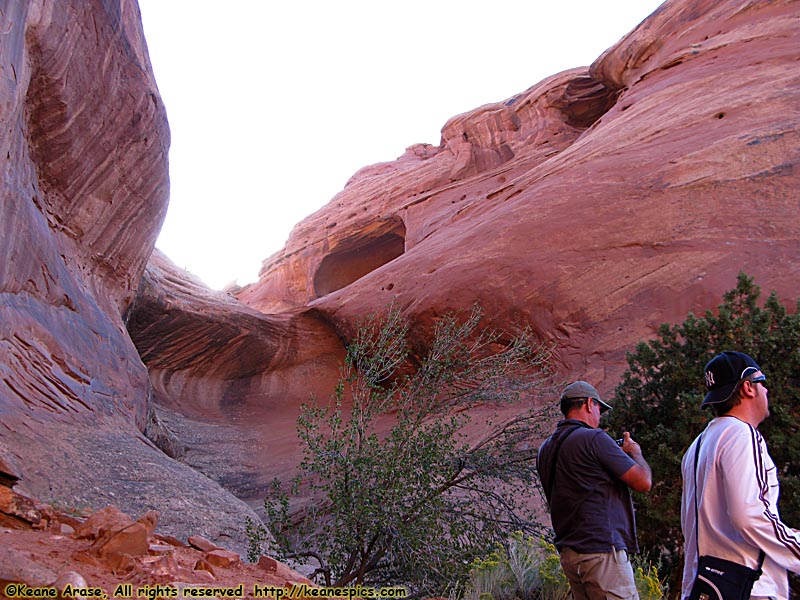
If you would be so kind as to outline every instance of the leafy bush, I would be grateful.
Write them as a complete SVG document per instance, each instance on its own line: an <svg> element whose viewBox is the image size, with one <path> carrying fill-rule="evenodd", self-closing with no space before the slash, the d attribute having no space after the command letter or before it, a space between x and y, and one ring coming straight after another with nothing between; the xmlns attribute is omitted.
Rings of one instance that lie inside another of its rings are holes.
<svg viewBox="0 0 800 600"><path fill-rule="evenodd" d="M505 562L505 558L502 548L494 551L484 558L474 560L469 573L468 588L464 600L487 600L491 598L503 598L507 597L509 586L509 574Z"/></svg>
<svg viewBox="0 0 800 600"><path fill-rule="evenodd" d="M566 600L569 595L568 582L560 567L559 556L554 546L543 539L527 535L520 531L515 531L503 546L499 546L485 558L476 559L472 564L464 600L511 600L516 598L522 600Z"/></svg>
<svg viewBox="0 0 800 600"><path fill-rule="evenodd" d="M535 469L536 446L530 442L541 438L552 419L553 409L518 408L511 417L499 418L501 408L530 395L549 378L550 347L536 343L528 330L509 337L478 327L482 313L476 308L463 321L450 314L440 318L428 348L411 348L408 325L393 307L384 318L370 317L360 327L348 349L338 384L329 403L312 401L302 407L297 429L304 453L299 477L288 486L277 480L264 504L271 530L279 546L279 558L315 557L325 585L404 584L417 593L440 594L452 583L465 580L472 560L514 530L535 531L534 519L526 511L525 500L538 485ZM465 434L471 422L470 408L497 413ZM289 499L312 498L293 515Z"/></svg>
<svg viewBox="0 0 800 600"><path fill-rule="evenodd" d="M640 600L659 600L667 595L669 587L667 582L660 579L658 570L659 569L638 555L633 558L632 564L634 569L634 577L639 595Z"/></svg>
<svg viewBox="0 0 800 600"><path fill-rule="evenodd" d="M247 553L247 558L249 562L257 562L264 553L265 546L269 543L270 539L268 531L259 523L257 523L248 517L245 517L245 532L248 540Z"/></svg>
<svg viewBox="0 0 800 600"><path fill-rule="evenodd" d="M470 573L469 584L463 600L566 600L571 597L568 581L561 567L559 555L554 545L541 538L535 538L516 531L504 547L500 547L485 558L474 561ZM641 600L659 600L666 595L667 587L659 578L658 569L636 556L633 561L634 578Z"/></svg>
<svg viewBox="0 0 800 600"><path fill-rule="evenodd" d="M505 559L515 592L515 596L522 598L530 598L541 586L540 575L538 567L542 560L538 551L541 547L536 544L534 538L525 535L518 531L512 534L507 546L507 554Z"/></svg>
<svg viewBox="0 0 800 600"><path fill-rule="evenodd" d="M700 405L704 392L703 367L716 353L726 350L742 351L754 357L767 376L771 416L760 426L780 474L782 490L780 508L783 519L790 524L800 523L800 440L798 434L800 408L800 315L788 313L773 293L759 306L760 288L753 283L753 279L741 273L735 288L725 294L716 314L708 310L702 318L691 314L679 326L661 325L656 339L638 344L635 352L627 355L628 367L614 395L614 410L608 413L606 424L612 432L630 431L640 444L653 471L654 488L647 494L635 494L640 545L649 559L655 562L662 560L673 589L680 589L683 539L680 527L681 477L680 465L683 454L711 417Z"/></svg>

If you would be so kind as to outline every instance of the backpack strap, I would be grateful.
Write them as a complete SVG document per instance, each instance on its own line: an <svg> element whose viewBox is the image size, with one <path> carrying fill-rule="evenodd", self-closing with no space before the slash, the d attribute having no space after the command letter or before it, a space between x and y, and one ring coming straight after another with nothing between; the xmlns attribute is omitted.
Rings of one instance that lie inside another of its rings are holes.
<svg viewBox="0 0 800 600"><path fill-rule="evenodd" d="M561 434L557 440L556 444L550 463L550 481L545 487L546 498L549 504L552 495L552 491L555 485L556 473L556 468L558 453L562 445L568 436L572 434L575 430L583 428L581 426L575 425Z"/></svg>

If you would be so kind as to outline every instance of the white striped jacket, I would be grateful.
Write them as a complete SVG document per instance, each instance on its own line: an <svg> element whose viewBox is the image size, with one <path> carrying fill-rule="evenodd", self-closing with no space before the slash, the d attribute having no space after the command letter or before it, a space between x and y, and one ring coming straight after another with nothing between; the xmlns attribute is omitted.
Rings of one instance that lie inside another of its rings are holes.
<svg viewBox="0 0 800 600"><path fill-rule="evenodd" d="M732 416L713 418L701 436L697 474L700 555L712 555L756 568L760 549L765 552L762 576L753 585L752 595L787 599L789 594L787 571L800 572L800 531L789 527L781 521L777 504L780 490L776 469L763 437L756 428ZM698 439L694 440L682 459L683 490L681 512L685 559L681 597L687 598L697 570L697 548L695 506L695 453Z"/></svg>

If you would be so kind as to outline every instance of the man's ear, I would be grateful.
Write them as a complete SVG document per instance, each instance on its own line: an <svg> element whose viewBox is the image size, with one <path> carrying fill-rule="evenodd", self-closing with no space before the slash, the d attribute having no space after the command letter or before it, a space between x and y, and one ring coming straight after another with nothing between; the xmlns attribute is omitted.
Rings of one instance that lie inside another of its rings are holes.
<svg viewBox="0 0 800 600"><path fill-rule="evenodd" d="M753 398L757 396L757 392L756 387L758 384L746 380L746 381L742 383L741 388L741 393L749 398Z"/></svg>

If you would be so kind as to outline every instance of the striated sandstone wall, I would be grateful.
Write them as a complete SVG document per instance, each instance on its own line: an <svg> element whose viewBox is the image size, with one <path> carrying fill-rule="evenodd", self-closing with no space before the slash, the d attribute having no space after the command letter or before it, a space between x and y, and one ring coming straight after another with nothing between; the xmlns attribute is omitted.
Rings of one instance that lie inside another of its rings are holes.
<svg viewBox="0 0 800 600"><path fill-rule="evenodd" d="M209 290L198 280L173 264L157 249L151 257L128 321L129 332L150 372L157 414L172 439L165 445L175 445L181 460L259 508L269 482L274 476L286 473L295 467L298 447L294 425L299 406L314 392L325 397L333 388L343 356L343 344L323 318L308 310L292 310L268 316L239 302L228 293Z"/></svg>
<svg viewBox="0 0 800 600"><path fill-rule="evenodd" d="M554 75L512 98L457 116L444 125L440 146L413 145L396 161L363 168L328 205L296 226L284 250L265 261L259 282L230 294L210 292L152 249L167 206L167 121L149 65L137 5L126 0L10 0L0 13L0 150L4 158L0 215L0 454L12 463L21 489L45 501L93 507L115 504L130 514L157 507L166 531L199 533L225 545L241 543L243 517L254 514L225 489L256 505L270 477L289 473L298 459L293 418L310 392L325 397L332 388L343 346L360 318L395 302L414 323L414 333L423 344L437 315L481 303L491 324L505 329L530 324L542 337L556 341L563 377L588 377L606 394L616 385L627 351L664 321L679 322L687 313L714 307L741 269L756 276L756 283L792 303L798 296L800 228L797 191L800 29L795 1L671 0L590 66Z"/></svg>
<svg viewBox="0 0 800 600"><path fill-rule="evenodd" d="M200 442L186 449L186 461L257 505L271 476L286 476L298 460L294 431L297 406L312 393L325 398L331 391L341 353L358 320L395 302L413 322L413 335L423 344L439 314L481 303L489 323L505 330L529 324L543 338L555 341L563 378L588 378L608 395L620 379L626 353L664 322L681 322L688 312L714 308L742 270L756 276L756 283L792 305L799 295L797 254L800 249L800 212L798 208L800 23L794 1L670 0L590 66L556 74L513 97L455 117L444 125L440 146L414 144L396 161L364 167L328 204L296 226L283 250L265 261L258 282L230 293L252 309L232 308L232 298L199 294L187 277L157 261L148 270L148 286L131 318L131 334L153 377L161 417L179 436Z"/></svg>
<svg viewBox="0 0 800 600"><path fill-rule="evenodd" d="M213 538L236 536L248 509L216 484L163 454L141 432L154 427L148 372L128 334L125 323L167 208L169 131L165 111L150 67L137 4L126 0L9 0L0 9L0 154L3 158L0 213L0 413L0 451L18 466L21 488L42 499L73 507L100 507L112 502L133 513L154 507L161 509L163 527L177 531L187 525Z"/></svg>
<svg viewBox="0 0 800 600"><path fill-rule="evenodd" d="M680 321L688 313L714 307L741 269L756 276L756 283L793 304L797 296L799 218L798 201L798 59L800 55L800 28L796 3L699 0L672 0L587 68L558 74L501 103L484 106L448 121L439 147L413 146L396 161L365 168L327 205L295 227L284 250L264 262L259 281L236 294L244 302L268 313L306 305L326 316L345 339L358 316L378 310L394 300L424 329L438 313L481 302L496 325L529 322L542 336L557 341L565 376L587 376L608 393L624 367L624 354L662 322ZM379 262L367 273L364 253Z"/></svg>

